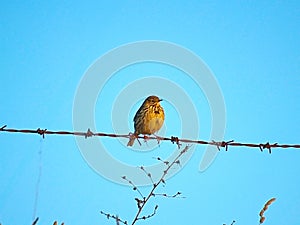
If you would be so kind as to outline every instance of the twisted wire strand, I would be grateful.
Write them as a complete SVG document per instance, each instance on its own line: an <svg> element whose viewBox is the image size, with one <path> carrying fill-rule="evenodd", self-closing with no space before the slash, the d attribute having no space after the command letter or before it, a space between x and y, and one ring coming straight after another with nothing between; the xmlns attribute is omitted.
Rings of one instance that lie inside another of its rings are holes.
<svg viewBox="0 0 300 225"><path fill-rule="evenodd" d="M269 142L265 143L245 143L235 142L234 140L226 141L216 141L212 140L212 141L199 140L185 139L181 139L177 137L171 136L172 137L149 136L139 135L137 139L142 139L146 140L153 139L160 141L171 141L179 146L183 143L195 144L206 145L212 145L217 147L218 149L223 148L227 151L229 146L237 147L235 146L254 148L258 148L262 151L265 149L269 150L269 153L271 153L271 149L276 148L293 148L300 149L300 144L280 144L276 143L270 144ZM40 134L43 138L47 135L65 135L82 136L86 138L96 136L102 137L119 138L129 138L134 134L128 133L130 134L118 134L97 132L95 133L89 129L85 132L81 131L52 131L45 129L41 129L39 128L35 130L33 129L18 129L6 128L7 126L5 125L0 128L0 132L20 133L35 134Z"/></svg>

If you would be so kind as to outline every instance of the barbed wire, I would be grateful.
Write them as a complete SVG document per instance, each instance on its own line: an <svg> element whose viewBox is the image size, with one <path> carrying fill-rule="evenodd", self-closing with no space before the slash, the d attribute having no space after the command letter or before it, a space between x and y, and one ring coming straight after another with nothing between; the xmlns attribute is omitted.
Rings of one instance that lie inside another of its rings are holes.
<svg viewBox="0 0 300 225"><path fill-rule="evenodd" d="M293 148L300 149L300 144L280 144L276 143L270 144L269 142L263 143L245 143L235 142L234 140L226 141L213 141L215 140L210 141L198 140L185 139L172 136L170 137L150 136L140 135L136 137L139 139L149 140L153 139L159 141L157 142L164 141L170 141L174 144L177 144L180 148L181 143L185 143L205 145L212 145L217 147L220 152L220 148L225 148L226 151L228 151L228 147L231 146L237 147L238 146L243 147L258 148L262 151L266 149L271 153L272 148ZM35 130L33 129L17 129L7 128L6 129L7 125L5 125L0 128L1 133L2 132L19 133L38 134L45 138L45 135L65 135L82 136L86 138L91 137L97 136L101 137L120 138L131 138L133 134L132 133L126 134L117 134L97 132L95 133L88 128L86 132L80 131L52 131L45 129L41 129L39 128Z"/></svg>

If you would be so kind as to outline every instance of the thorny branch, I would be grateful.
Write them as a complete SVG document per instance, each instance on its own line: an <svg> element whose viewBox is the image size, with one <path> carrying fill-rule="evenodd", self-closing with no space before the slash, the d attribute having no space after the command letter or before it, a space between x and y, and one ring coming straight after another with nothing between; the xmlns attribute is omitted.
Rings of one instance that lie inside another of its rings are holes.
<svg viewBox="0 0 300 225"><path fill-rule="evenodd" d="M179 137L170 136L172 137L149 136L140 135L136 138L140 139L149 140L170 141L174 144L177 144L179 148L183 142L184 143L208 145L216 146L219 151L221 147L226 149L224 150L227 151L229 146L237 146L253 148L258 148L262 151L266 149L271 153L272 148L295 148L300 149L300 144L277 144L279 143L270 144L269 142L265 143L240 143L233 140L227 141L213 141L215 140L209 141L200 140L182 139L177 138ZM52 131L45 129L41 129L39 128L35 130L29 129L8 129L6 125L5 125L0 128L0 132L21 133L40 134L44 139L45 135L67 135L82 136L86 138L91 137L99 136L99 137L122 138L130 138L131 134L118 134L100 133L102 132L94 133L89 129L85 132L81 132L73 131L75 132L65 131Z"/></svg>

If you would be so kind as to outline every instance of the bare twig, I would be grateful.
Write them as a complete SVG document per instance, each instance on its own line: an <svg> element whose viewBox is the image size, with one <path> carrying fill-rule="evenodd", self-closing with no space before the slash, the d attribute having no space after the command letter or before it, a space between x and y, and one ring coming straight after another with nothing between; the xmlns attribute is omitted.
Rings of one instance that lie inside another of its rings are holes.
<svg viewBox="0 0 300 225"><path fill-rule="evenodd" d="M135 184L125 176L122 176L122 179L126 180L133 188L133 190L137 191L143 199L145 198L141 192Z"/></svg>
<svg viewBox="0 0 300 225"><path fill-rule="evenodd" d="M107 213L106 213L102 211L99 212L107 217L107 219L113 218L111 219L115 219L117 224L120 224L120 222L126 225L128 225L128 222L120 219L118 216L119 215L114 215Z"/></svg>
<svg viewBox="0 0 300 225"><path fill-rule="evenodd" d="M237 221L233 220L231 224L232 225ZM222 224L225 225L227 224Z"/></svg>
<svg viewBox="0 0 300 225"><path fill-rule="evenodd" d="M154 181L153 181L151 173L147 172L143 166L140 166L140 169L148 176L154 186Z"/></svg>
<svg viewBox="0 0 300 225"><path fill-rule="evenodd" d="M163 162L164 164L168 166L169 164L169 162L167 161L162 160L160 157L158 157L154 159L158 159L156 160Z"/></svg>
<svg viewBox="0 0 300 225"><path fill-rule="evenodd" d="M36 225L39 219L39 217L38 217L33 221L32 225Z"/></svg>
<svg viewBox="0 0 300 225"><path fill-rule="evenodd" d="M185 198L185 197L180 195L183 193L180 192L175 193L177 194L172 195L168 195L164 193L153 193L154 198L156 196L160 196L170 198Z"/></svg>
<svg viewBox="0 0 300 225"><path fill-rule="evenodd" d="M158 208L157 204L154 209L152 214L141 216L140 216L145 206L151 197L160 196L171 198L176 198L180 196L182 192L177 192L176 194L172 195L163 194L157 193L153 193L156 189L161 183L165 184L165 177L168 173L169 170L175 165L180 165L180 159L182 155L188 151L189 147L190 146L186 146L175 158L171 163L164 161L159 158L156 158L159 160L165 162L166 167L157 183L153 181L151 173L147 172L145 168L143 166L139 167L149 178L152 182L153 186L148 195L145 197L135 184L125 176L122 176L122 179L126 180L133 188L133 190L137 191L141 197L141 199L139 198L135 198L137 205L138 210L131 224L132 225L133 225L139 220L144 220L153 217L156 213ZM101 211L101 214L105 215L109 220L109 218L113 218L119 221L119 217ZM124 221L120 220L121 223L127 224L127 221Z"/></svg>
<svg viewBox="0 0 300 225"><path fill-rule="evenodd" d="M58 222L56 221L54 221L53 225L58 225ZM64 225L64 222L62 222L61 225Z"/></svg>
<svg viewBox="0 0 300 225"><path fill-rule="evenodd" d="M143 219L149 218L153 216L156 212L158 206L156 206L154 210L153 215L140 217L141 212L142 212L144 207L148 201L151 197L155 196L154 192L159 185L159 184L164 183L165 183L164 179L171 167L172 169L173 165L178 164L179 160L184 153L186 153L189 148L189 146L186 146L173 161L169 164L167 166L166 170L164 170L162 175L158 182L157 183L153 183L153 187L148 195L143 200L143 201L138 202L138 210L134 219L133 220L132 225L134 225L138 220Z"/></svg>
<svg viewBox="0 0 300 225"><path fill-rule="evenodd" d="M145 220L154 216L155 215L158 208L158 205L156 205L152 214L146 215L148 216L143 216L136 219L137 220Z"/></svg>

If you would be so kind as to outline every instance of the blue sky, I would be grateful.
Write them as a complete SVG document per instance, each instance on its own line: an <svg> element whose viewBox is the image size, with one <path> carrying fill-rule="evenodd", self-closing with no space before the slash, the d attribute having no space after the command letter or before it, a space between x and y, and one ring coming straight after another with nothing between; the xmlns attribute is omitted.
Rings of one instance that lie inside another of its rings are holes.
<svg viewBox="0 0 300 225"><path fill-rule="evenodd" d="M0 114L1 124L13 128L46 128L50 130L73 130L73 104L80 82L92 64L100 57L119 46L145 40L154 40L170 42L188 49L201 58L213 73L223 94L226 108L226 126L224 139L243 142L299 144L300 106L299 102L300 72L300 4L296 1L280 1L252 2L228 1L223 3L216 1L144 1L115 1L110 3L62 1L45 2L27 1L11 1L3 4L0 10L1 56L1 107ZM52 224L55 219L66 224L115 224L98 213L102 210L117 215L131 222L136 211L135 193L130 187L113 182L98 174L83 157L74 136L48 136L44 139L34 134L14 134L0 132L1 149L0 166L0 222L4 225L31 224L35 215L40 217L40 224ZM239 224L258 224L258 214L266 201L273 197L278 198L266 213L266 224L295 224L300 223L298 213L300 204L299 151L295 149L274 149L271 155L256 149L233 147L227 152L221 151L207 170L199 172L199 164L206 146L197 146L193 155L186 165L158 191L171 194L181 191L186 199L155 198L149 204L144 214L150 214L154 205L159 204L157 215L139 224L229 224L234 220ZM200 130L198 138L206 140L210 139L211 117L208 98L185 73L169 66L153 63L145 63L126 67L112 75L99 94L95 107L96 127L99 132L114 132L112 112L114 102L123 90L137 80L152 77L160 77L177 84L188 94L196 109L199 121L194 123ZM112 156L125 163L138 166L156 163L153 157L166 157L176 149L171 143L163 143L151 151L139 152L128 149L117 139L100 138ZM184 120L180 120L177 103L169 101L167 96L163 104L167 115L164 131L165 136L180 136ZM125 123L132 129L131 121L145 94L140 90L135 93L136 102L128 102L133 105ZM34 206L39 168L41 172L36 212ZM148 86L159 94L163 85ZM150 187L140 187L146 195ZM149 142L149 147L156 143Z"/></svg>

